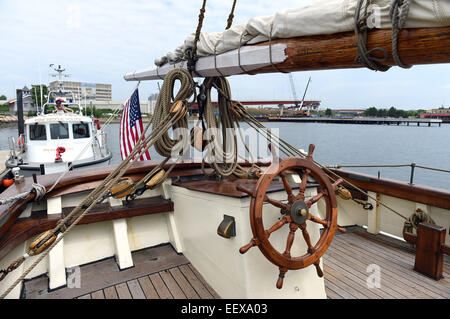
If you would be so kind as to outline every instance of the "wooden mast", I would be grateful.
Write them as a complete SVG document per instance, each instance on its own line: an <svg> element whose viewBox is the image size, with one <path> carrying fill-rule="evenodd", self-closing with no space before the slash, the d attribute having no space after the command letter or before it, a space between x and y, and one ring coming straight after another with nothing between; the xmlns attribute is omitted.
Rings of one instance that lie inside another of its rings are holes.
<svg viewBox="0 0 450 319"><path fill-rule="evenodd" d="M356 38L354 32L345 32L336 34L273 40L271 44L274 57L272 61L276 68L269 61L269 42L264 42L254 45L242 46L240 54L241 66L247 71L253 74L268 73L320 70L358 68L366 67L354 61L358 54ZM443 27L439 28L428 28L404 29L399 32L399 55L404 63L414 65L427 64L450 63L450 27ZM216 62L212 56L199 58L196 70L199 75L205 77L209 76L234 75L246 73L239 67L238 50L233 50L216 56ZM368 32L368 50L375 48L384 48L388 54L388 58L384 64L391 66L395 65L392 55L392 30L388 29L378 30ZM186 67L186 61L172 65L167 64L162 67L136 71L125 75L125 80L129 81L146 80L161 80L166 73L175 67Z"/></svg>

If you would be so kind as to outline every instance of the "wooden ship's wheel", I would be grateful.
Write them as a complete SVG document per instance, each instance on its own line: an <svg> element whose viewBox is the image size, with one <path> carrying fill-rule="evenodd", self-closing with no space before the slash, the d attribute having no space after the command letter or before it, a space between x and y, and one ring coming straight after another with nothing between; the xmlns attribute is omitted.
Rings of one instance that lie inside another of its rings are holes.
<svg viewBox="0 0 450 319"><path fill-rule="evenodd" d="M257 246L268 260L280 268L280 272L276 287L281 289L283 285L283 280L287 271L301 269L311 265L315 266L319 277L323 277L323 273L320 267L320 260L330 245L336 230L344 231L337 226L337 209L336 188L344 181L340 180L333 184L319 166L314 163L312 156L314 149L314 145L310 145L308 157L304 158L288 158L272 164L264 174L259 178L254 191L238 185L238 190L245 192L251 196L250 213L251 228L254 236L250 243L240 248L240 253L244 254L252 247ZM268 203L282 210L283 218L268 229L263 226L263 203ZM285 251L281 253L273 247L269 240L272 233L282 228L285 224L289 226L290 231L288 235ZM277 201L267 196L268 187L277 177L281 177L287 196L287 202ZM308 248L306 254L296 257L291 255L291 250L297 229L300 229ZM307 229L307 220L324 226L319 239L314 246ZM322 219L310 213L310 208L323 198L325 200L326 210L326 218ZM318 194L308 199L305 196L307 185L308 177L312 177L318 185ZM294 190L288 180L288 173L298 173L301 177L298 194L294 194Z"/></svg>

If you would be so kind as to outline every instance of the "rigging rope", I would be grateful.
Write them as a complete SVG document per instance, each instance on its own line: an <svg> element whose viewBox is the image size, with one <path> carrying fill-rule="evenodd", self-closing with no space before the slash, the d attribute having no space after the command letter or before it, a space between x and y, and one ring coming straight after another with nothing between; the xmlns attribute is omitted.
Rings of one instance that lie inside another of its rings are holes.
<svg viewBox="0 0 450 319"><path fill-rule="evenodd" d="M204 113L207 128L206 135L206 139L211 143L206 146L210 151L210 158L206 159L214 169L216 173L222 176L230 176L235 172L237 165L238 150L237 149L237 138L235 132L235 124L236 120L231 110L231 91L228 80L222 77L205 78L205 87L206 103ZM217 89L218 93L218 108L219 118L216 117L216 112L213 106L211 98L211 91L213 87ZM206 162L204 157L203 164Z"/></svg>
<svg viewBox="0 0 450 319"><path fill-rule="evenodd" d="M234 13L236 5L237 0L234 0L233 3L231 11L228 18L227 23L226 30L228 30L232 25L234 17Z"/></svg>
<svg viewBox="0 0 450 319"><path fill-rule="evenodd" d="M194 47L190 50L186 51L187 65L188 70L192 73L195 71L195 65L197 61L198 57L197 56L197 44L199 40L204 19L204 15L206 10L206 4L207 0L203 0L202 8L200 9L200 13L198 19L198 23L196 31L193 46Z"/></svg>
<svg viewBox="0 0 450 319"><path fill-rule="evenodd" d="M375 48L367 51L367 42L368 32L370 28L367 22L368 18L374 13L369 13L369 8L371 5L371 0L358 0L355 11L355 20L354 27L358 49L358 55L355 62L361 63L371 70L385 72L387 71L392 67L381 64L388 59L388 52L382 48ZM392 55L397 66L404 68L410 68L413 66L403 63L399 55L398 48L398 36L399 30L403 29L406 23L408 17L411 0L392 0L389 13L392 23ZM381 53L383 57L381 58L374 55L377 52Z"/></svg>
<svg viewBox="0 0 450 319"><path fill-rule="evenodd" d="M358 50L358 55L355 60L356 62L364 65L371 70L384 72L388 71L391 67L381 64L387 60L388 55L385 49L381 48L375 48L367 51L367 43L369 27L367 23L367 20L370 15L368 11L370 0L358 0L355 11L355 18L354 27ZM382 59L372 54L377 52L379 52L383 55Z"/></svg>
<svg viewBox="0 0 450 319"><path fill-rule="evenodd" d="M152 131L156 130L159 123L169 114L171 105L171 100L178 101L188 100L195 92L195 84L189 72L183 69L176 69L175 71L171 71L166 76L160 91L156 104L154 113L152 119ZM168 132L164 132L161 138L155 142L155 148L158 153L159 154L164 157L171 157L173 149L179 142L179 140L174 140L170 138ZM188 119L187 115L182 119L174 124L173 129L188 129ZM174 89L176 80L180 81L181 86L175 98L174 96Z"/></svg>
<svg viewBox="0 0 450 319"><path fill-rule="evenodd" d="M389 12L392 23L392 51L394 60L398 66L407 69L412 67L412 65L404 64L401 59L398 52L398 34L399 30L403 29L406 23L408 17L411 0L393 0L391 7Z"/></svg>

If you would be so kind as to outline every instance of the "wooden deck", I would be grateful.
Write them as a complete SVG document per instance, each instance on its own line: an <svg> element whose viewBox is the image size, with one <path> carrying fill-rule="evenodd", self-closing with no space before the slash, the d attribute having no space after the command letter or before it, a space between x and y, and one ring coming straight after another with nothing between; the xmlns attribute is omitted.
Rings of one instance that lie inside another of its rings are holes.
<svg viewBox="0 0 450 319"><path fill-rule="evenodd" d="M333 299L444 299L450 299L450 258L445 255L444 270L444 278L438 281L432 279L413 270L415 257L415 253L410 244L398 240L384 235L373 235L366 232L362 227L350 227L347 234L337 234L324 257L324 270L326 291L328 298ZM369 289L367 283L368 277L375 272L367 270L369 265L377 265L380 270L380 287Z"/></svg>
<svg viewBox="0 0 450 319"><path fill-rule="evenodd" d="M439 282L413 271L414 259L414 251L409 244L383 235L373 236L360 227L350 227L347 234L336 235L331 246L324 257L324 268L326 292L329 299L404 299L419 298L450 299L450 259L445 257L444 276ZM113 258L80 267L81 279L81 288L64 288L48 292L48 278L44 276L25 282L23 297L34 299L42 298L63 299L75 298L84 299L205 299L220 298L183 255L178 255L169 244L132 253L135 267L120 272ZM367 271L369 265L376 265L380 267L380 288L368 288L367 279L372 274Z"/></svg>
<svg viewBox="0 0 450 319"><path fill-rule="evenodd" d="M178 255L169 244L132 253L135 267L120 271L113 257L108 259L80 267L80 288L63 288L48 292L48 277L44 276L25 282L23 297L29 299L70 299L74 298L85 299L204 299L215 299L220 298L214 290L209 286L198 272L183 255Z"/></svg>

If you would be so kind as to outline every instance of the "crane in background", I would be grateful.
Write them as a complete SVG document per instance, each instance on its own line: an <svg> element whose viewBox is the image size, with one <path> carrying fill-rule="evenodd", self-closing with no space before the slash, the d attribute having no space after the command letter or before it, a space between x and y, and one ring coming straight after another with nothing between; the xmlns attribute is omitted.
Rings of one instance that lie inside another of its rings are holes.
<svg viewBox="0 0 450 319"><path fill-rule="evenodd" d="M305 98L310 84L311 82L311 78L310 76L305 90L301 101L298 101L295 85L292 73L289 73L289 77L291 88L293 99L295 102L295 106L286 109L294 109L299 111L299 115L310 116L310 106L308 106L308 110L307 111L303 111L302 109L304 105Z"/></svg>

